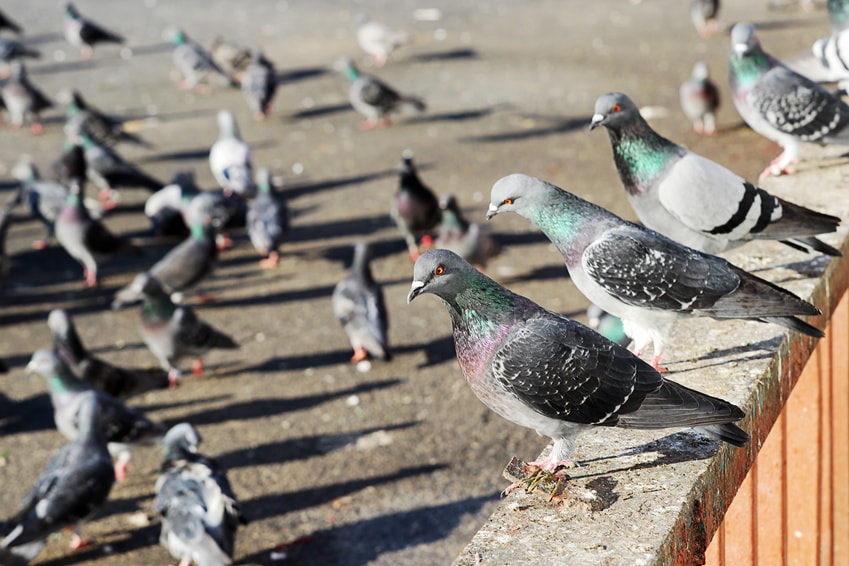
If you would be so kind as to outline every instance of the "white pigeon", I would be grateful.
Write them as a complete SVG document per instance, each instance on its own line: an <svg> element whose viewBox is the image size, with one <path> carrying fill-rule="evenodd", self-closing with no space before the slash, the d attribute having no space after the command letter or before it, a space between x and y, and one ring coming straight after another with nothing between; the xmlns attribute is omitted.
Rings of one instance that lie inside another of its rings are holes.
<svg viewBox="0 0 849 566"><path fill-rule="evenodd" d="M209 157L210 167L216 180L227 195L234 193L244 197L254 197L255 188L250 146L241 139L233 114L226 110L220 110L217 116L219 131L219 137L211 148Z"/></svg>
<svg viewBox="0 0 849 566"><path fill-rule="evenodd" d="M373 20L364 14L358 18L357 33L357 41L362 50L372 57L376 67L381 67L385 65L390 54L399 47L409 42L409 36L405 31L392 29L383 23Z"/></svg>

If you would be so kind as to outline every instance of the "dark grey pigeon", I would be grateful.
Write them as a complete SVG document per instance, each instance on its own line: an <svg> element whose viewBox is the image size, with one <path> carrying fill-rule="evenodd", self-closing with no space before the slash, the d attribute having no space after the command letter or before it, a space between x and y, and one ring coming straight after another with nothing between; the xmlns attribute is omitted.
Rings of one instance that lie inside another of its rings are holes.
<svg viewBox="0 0 849 566"><path fill-rule="evenodd" d="M815 337L823 337L822 331L799 319L794 315L818 315L820 310L788 291L746 272L723 259L679 244L658 233L623 219L606 210L542 180L514 173L497 181L492 188L488 217L510 210L524 217L543 231L561 253L572 281L591 302L623 320L626 332L634 339L636 354L641 354L654 344L653 367L658 366L670 328L676 319L689 315L706 316L716 319L739 319L769 322Z"/></svg>
<svg viewBox="0 0 849 566"><path fill-rule="evenodd" d="M387 361L391 359L387 338L388 322L388 315L381 286L374 279L370 268L371 252L370 244L360 241L354 248L354 256L349 275L335 286L332 296L333 311L346 333L354 352L350 363L357 363L372 357Z"/></svg>
<svg viewBox="0 0 849 566"><path fill-rule="evenodd" d="M30 48L20 42L0 37L0 60L7 63L15 59L28 58L38 59L42 54L38 51Z"/></svg>
<svg viewBox="0 0 849 566"><path fill-rule="evenodd" d="M279 263L279 247L285 240L289 231L289 222L287 206L281 195L275 192L272 182L270 170L266 168L261 168L256 171L257 195L249 205L247 215L247 227L250 240L255 249L264 257L259 264L264 268L273 268Z"/></svg>
<svg viewBox="0 0 849 566"><path fill-rule="evenodd" d="M225 472L215 460L205 457L197 451L202 437L190 423L180 423L169 430L164 439L164 460L161 473L156 483L156 496L153 507L162 520L160 543L182 564L196 563L200 565L214 566L231 564L234 551L235 535L239 526L248 523L233 492Z"/></svg>
<svg viewBox="0 0 849 566"><path fill-rule="evenodd" d="M47 322L53 338L54 351L70 368L74 375L95 389L102 391L120 399L124 399L152 390L168 387L167 375L159 368L153 370L140 368L129 369L116 366L93 355L84 346L78 334L70 314L65 309L54 309L49 313Z"/></svg>
<svg viewBox="0 0 849 566"><path fill-rule="evenodd" d="M565 316L549 311L497 284L452 252L445 250L431 250L416 261L408 302L425 293L434 294L442 300L450 314L458 362L473 392L489 408L504 418L555 440L548 457L530 464L551 472L562 466L570 467L576 436L591 426L616 426L639 429L698 427L712 436L736 446L743 446L749 439L747 434L733 423L743 418L745 414L735 405L664 379L659 372L624 348Z"/></svg>
<svg viewBox="0 0 849 566"><path fill-rule="evenodd" d="M127 121L104 113L86 102L78 91L73 89L66 89L59 94L59 101L66 105L66 123L64 127L64 132L67 137L73 139L83 134L87 134L93 140L99 144L106 146L112 146L119 143L128 143L148 147L152 147L150 143L127 130Z"/></svg>
<svg viewBox="0 0 849 566"><path fill-rule="evenodd" d="M418 97L410 95L403 95L376 77L360 72L350 58L345 57L337 61L333 66L338 70L343 73L350 84L348 94L349 101L354 109L366 119L360 126L364 129L369 129L388 126L390 122L389 115L405 106L410 106L419 112L425 111L426 107L425 101Z"/></svg>
<svg viewBox="0 0 849 566"><path fill-rule="evenodd" d="M22 503L19 513L8 520L0 536L0 564L8 566L24 565L33 560L44 545L47 537L51 534L67 527L74 527L74 534L69 547L74 550L91 543L78 535L78 525L106 502L115 480L115 476L103 432L101 410L95 395L90 392L81 395L78 414L79 434L71 443L64 446L50 459Z"/></svg>
<svg viewBox="0 0 849 566"><path fill-rule="evenodd" d="M34 353L26 369L29 374L37 373L45 379L54 409L54 419L57 429L69 440L75 440L81 432L80 408L85 393L93 392L97 399L101 414L101 423L110 454L116 459L114 467L116 480L121 482L125 478L129 463L132 447L139 444L153 444L161 440L164 429L161 425L152 421L139 410L130 407L111 395L94 389L75 376L67 365L54 351L43 349Z"/></svg>
<svg viewBox="0 0 849 566"><path fill-rule="evenodd" d="M838 217L824 214L793 204L770 194L715 162L689 151L656 133L643 118L635 104L623 93L607 93L597 99L591 127L604 126L608 131L613 150L614 161L630 203L644 225L680 243L707 253L717 253L755 239L779 240L793 248L839 256L839 251L819 240L814 236L835 231L840 222Z"/></svg>
<svg viewBox="0 0 849 566"><path fill-rule="evenodd" d="M80 49L82 57L86 59L92 57L94 45L101 43L115 43L120 44L124 43L124 38L118 34L109 30L89 19L81 15L72 3L66 3L63 25L64 38L72 45Z"/></svg>
<svg viewBox="0 0 849 566"><path fill-rule="evenodd" d="M43 130L40 115L41 111L54 105L52 101L29 80L25 66L19 61L12 61L10 68L10 77L0 90L0 97L8 113L11 126L16 129L22 127L27 120L31 123L31 130L33 134L40 134Z"/></svg>
<svg viewBox="0 0 849 566"><path fill-rule="evenodd" d="M498 255L503 247L486 230L482 225L470 222L465 218L457 202L456 198L452 195L443 195L440 199L441 219L437 232L435 247L452 251L470 263L483 270L490 259Z"/></svg>
<svg viewBox="0 0 849 566"><path fill-rule="evenodd" d="M784 151L761 173L761 177L793 173L792 164L798 162L801 143L849 145L849 107L837 96L808 78L793 71L764 51L751 24L742 21L734 26L731 33L731 54L729 62L729 80L735 105L743 120L755 131L780 145Z"/></svg>
<svg viewBox="0 0 849 566"><path fill-rule="evenodd" d="M254 49L251 53L250 63L242 75L241 84L241 89L252 114L257 121L264 121L271 111L272 103L277 87L277 77L273 63L266 58L260 49Z"/></svg>
<svg viewBox="0 0 849 566"><path fill-rule="evenodd" d="M699 135L714 135L716 131L716 116L720 103L719 89L711 79L707 65L702 61L697 61L694 65L690 77L679 87L679 100L683 112L693 125L693 130Z"/></svg>
<svg viewBox="0 0 849 566"><path fill-rule="evenodd" d="M422 246L426 249L433 246L433 238L430 233L438 226L441 218L441 212L438 199L431 189L420 180L413 159L413 153L408 150L403 153L398 188L391 204L390 215L404 236L410 257L414 261L418 258L419 252L416 238L422 235Z"/></svg>
<svg viewBox="0 0 849 566"><path fill-rule="evenodd" d="M182 90L205 90L208 86L206 82L211 76L219 85L236 86L236 81L213 61L211 55L198 44L190 39L182 29L170 28L165 31L165 36L173 45L172 59L173 63L183 78L177 85Z"/></svg>
<svg viewBox="0 0 849 566"><path fill-rule="evenodd" d="M174 304L159 282L148 272L138 275L125 291L143 297L139 330L144 342L160 363L161 367L168 372L169 383L173 386L177 386L182 375L177 363L184 357L195 357L192 367L193 374L200 375L204 370L201 356L211 349L238 349L238 345L232 338L199 319L191 308Z"/></svg>

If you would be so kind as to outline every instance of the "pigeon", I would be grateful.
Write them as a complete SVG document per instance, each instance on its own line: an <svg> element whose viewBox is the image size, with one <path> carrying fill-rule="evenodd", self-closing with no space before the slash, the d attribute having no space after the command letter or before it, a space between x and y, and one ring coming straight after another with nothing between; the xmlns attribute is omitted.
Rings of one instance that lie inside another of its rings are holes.
<svg viewBox="0 0 849 566"><path fill-rule="evenodd" d="M624 347L628 347L632 342L625 332L621 319L605 311L596 305L592 303L587 309L587 314L588 326L609 340L618 344Z"/></svg>
<svg viewBox="0 0 849 566"><path fill-rule="evenodd" d="M124 399L153 390L168 387L167 377L161 370L125 369L109 363L91 354L84 346L78 334L70 314L65 309L54 309L49 313L47 323L52 335L54 351L68 366L75 376L92 387L120 399Z"/></svg>
<svg viewBox="0 0 849 566"><path fill-rule="evenodd" d="M259 264L264 268L274 268L279 262L279 248L288 235L289 229L288 209L282 197L274 191L270 171L266 168L259 168L257 172L257 183L258 191L257 195L249 205L247 216L247 229L250 240L255 249L264 257Z"/></svg>
<svg viewBox="0 0 849 566"><path fill-rule="evenodd" d="M443 195L440 199L441 219L437 231L437 237L435 241L435 248L451 250L480 269L485 269L488 260L501 252L502 246L479 223L470 223L463 215L455 197L451 195Z"/></svg>
<svg viewBox="0 0 849 566"><path fill-rule="evenodd" d="M242 91L253 117L258 121L265 121L272 108L272 101L276 92L278 81L273 63L266 58L260 49L252 49L250 63L244 71L240 82Z"/></svg>
<svg viewBox="0 0 849 566"><path fill-rule="evenodd" d="M376 67L381 67L385 65L390 54L396 49L409 41L409 36L405 31L393 30L383 23L373 20L365 15L358 16L356 37L358 44L365 53L372 57Z"/></svg>
<svg viewBox="0 0 849 566"><path fill-rule="evenodd" d="M426 104L422 99L414 96L401 94L385 83L374 76L360 72L350 58L344 57L336 62L334 67L343 73L350 84L348 94L349 101L354 109L366 119L361 125L362 129L372 129L376 127L384 127L390 125L389 114L406 105L411 106L420 113L426 109Z"/></svg>
<svg viewBox="0 0 849 566"><path fill-rule="evenodd" d="M124 38L117 34L104 28L98 24L81 15L72 3L66 3L63 25L64 37L71 45L79 48L84 59L91 58L94 46L99 43L111 43L124 44Z"/></svg>
<svg viewBox="0 0 849 566"><path fill-rule="evenodd" d="M200 193L200 189L196 185L193 170L182 170L175 172L170 182L145 200L144 213L151 221L153 234L160 236L173 236L177 235L184 236L188 234L188 228L183 216L186 208L194 197Z"/></svg>
<svg viewBox="0 0 849 566"><path fill-rule="evenodd" d="M75 550L91 543L78 535L78 525L105 503L116 480L103 431L101 410L95 395L90 392L80 395L78 419L79 433L76 438L53 455L35 481L32 488L25 498L18 513L7 522L0 541L0 565L24 565L35 559L49 535L64 528L74 527L70 548Z"/></svg>
<svg viewBox="0 0 849 566"><path fill-rule="evenodd" d="M743 120L755 131L782 146L783 151L761 174L761 178L793 173L792 165L798 161L801 142L828 144L849 145L849 107L837 96L811 80L791 70L763 50L751 24L742 21L734 26L731 33L731 54L729 62L729 80L735 105Z"/></svg>
<svg viewBox="0 0 849 566"><path fill-rule="evenodd" d="M198 44L190 39L183 30L175 28L168 28L165 33L166 38L173 44L172 61L177 70L184 77L177 83L180 90L192 90L205 91L208 86L207 81L211 75L219 85L236 86L236 81L213 61L211 55Z"/></svg>
<svg viewBox="0 0 849 566"><path fill-rule="evenodd" d="M40 115L41 111L54 105L52 101L30 82L26 68L20 61L13 61L10 66L10 77L0 90L0 97L9 115L11 126L16 129L21 128L28 119L31 123L31 130L33 134L40 134L43 130Z"/></svg>
<svg viewBox="0 0 849 566"><path fill-rule="evenodd" d="M235 42L224 38L220 36L216 36L210 44L208 52L215 64L226 72L230 76L238 77L249 65L251 61L251 49Z"/></svg>
<svg viewBox="0 0 849 566"><path fill-rule="evenodd" d="M690 18L696 30L701 37L708 37L716 32L720 31L721 27L717 19L719 8L719 0L691 0L690 5Z"/></svg>
<svg viewBox="0 0 849 566"><path fill-rule="evenodd" d="M219 137L210 149L209 159L210 167L214 177L226 194L234 193L247 198L253 196L256 188L253 182L253 172L251 158L251 147L241 139L233 114L226 110L220 110L217 116L217 121L219 129Z"/></svg>
<svg viewBox="0 0 849 566"><path fill-rule="evenodd" d="M146 147L152 147L150 143L138 136L126 130L127 126L126 121L106 114L87 103L79 92L73 89L66 89L60 93L59 98L67 107L66 112L67 120L63 131L67 137L73 139L84 133L97 143L104 146L112 146L119 143L129 143Z"/></svg>
<svg viewBox="0 0 849 566"><path fill-rule="evenodd" d="M691 75L680 87L679 93L681 108L686 117L692 122L694 131L701 135L714 135L716 131L716 114L720 101L718 88L710 78L707 65L702 61L698 61L693 67Z"/></svg>
<svg viewBox="0 0 849 566"><path fill-rule="evenodd" d="M571 319L543 308L530 300L503 287L448 250L430 250L416 261L408 303L420 295L430 293L440 298L450 314L458 363L472 391L486 406L507 420L553 439L553 447L545 458L528 464L550 472L575 465L569 458L573 453L576 437L590 426L616 426L635 429L698 428L734 446L744 446L749 436L733 423L745 417L743 411L732 404L664 379L659 372L624 348Z"/></svg>
<svg viewBox="0 0 849 566"><path fill-rule="evenodd" d="M162 181L150 175L124 159L113 149L98 142L85 131L81 131L67 143L75 143L82 146L86 163L88 176L99 190L98 198L109 206L114 206L116 197L114 189L122 187L135 188L144 188L152 193L157 191L165 185Z"/></svg>
<svg viewBox="0 0 849 566"><path fill-rule="evenodd" d="M7 29L13 32L18 35L22 35L23 31L20 25L6 15L4 12L0 11L0 30Z"/></svg>
<svg viewBox="0 0 849 566"><path fill-rule="evenodd" d="M349 275L335 286L332 296L333 311L347 335L354 352L350 362L356 364L371 357L386 361L391 359L387 338L388 322L388 315L381 286L374 279L370 268L371 248L367 242L358 242L354 248L354 256Z"/></svg>
<svg viewBox="0 0 849 566"><path fill-rule="evenodd" d="M72 442L80 436L84 427L80 414L83 401L86 393L93 393L100 408L101 418L100 422L109 452L115 460L114 473L116 481L121 482L125 479L133 445L148 445L161 441L165 429L161 424L153 422L140 411L128 406L113 396L93 388L76 377L69 368L53 350L42 349L35 352L26 368L28 374L37 374L42 376L47 383L54 411L54 420L58 431Z"/></svg>
<svg viewBox="0 0 849 566"><path fill-rule="evenodd" d="M45 237L34 242L32 246L36 249L44 249L53 236L55 221L64 206L68 196L68 189L60 183L41 179L38 169L28 158L23 158L12 168L12 174L20 183L19 196L27 205L32 215L42 223L46 229Z"/></svg>
<svg viewBox="0 0 849 566"><path fill-rule="evenodd" d="M0 60L7 63L15 59L28 58L37 59L41 57L41 53L34 49L28 47L22 43L17 41L0 37Z"/></svg>
<svg viewBox="0 0 849 566"><path fill-rule="evenodd" d="M411 260L415 261L419 255L416 237L423 234L422 245L426 249L433 245L433 238L429 233L438 226L441 219L441 212L436 195L420 180L413 159L413 153L408 150L403 153L398 188L391 204L390 215L404 236Z"/></svg>
<svg viewBox="0 0 849 566"><path fill-rule="evenodd" d="M835 231L840 222L838 217L823 214L785 201L752 184L715 162L691 152L658 134L648 125L631 99L621 93L607 93L597 99L591 127L603 126L607 128L613 149L614 161L631 205L644 225L678 242L706 253L715 254L754 239L779 240L793 248L839 256L839 251L817 239L815 235Z"/></svg>
<svg viewBox="0 0 849 566"><path fill-rule="evenodd" d="M122 252L141 253L139 249L126 240L113 234L101 223L91 217L83 203L82 185L78 179L71 179L70 190L66 203L55 221L55 236L62 247L75 259L83 265L85 287L97 286L98 264L97 256L112 255Z"/></svg>
<svg viewBox="0 0 849 566"><path fill-rule="evenodd" d="M679 244L655 232L625 220L606 210L542 180L520 174L513 174L498 180L492 188L488 219L502 212L514 211L536 225L548 237L561 253L572 281L590 301L623 320L626 332L635 340L635 353L642 354L652 343L655 349L651 364L658 369L669 330L674 320L686 315L708 316L717 319L739 319L769 322L818 338L824 333L793 315L819 315L820 310L788 291L746 272L723 259Z"/></svg>
<svg viewBox="0 0 849 566"><path fill-rule="evenodd" d="M238 345L232 338L199 319L191 308L173 303L160 283L147 271L136 276L128 290L144 297L141 311L140 332L144 342L158 360L162 368L168 372L169 383L173 387L179 384L181 373L177 366L180 359L189 356L195 357L192 369L194 374L199 375L204 369L201 356L211 349L238 349ZM113 302L113 309L120 307L119 303Z"/></svg>
<svg viewBox="0 0 849 566"><path fill-rule="evenodd" d="M196 563L205 566L232 565L236 530L247 522L227 478L226 473L215 460L205 457L197 451L202 437L190 423L180 423L170 429L164 439L164 462L155 487L156 495L153 505L154 510L162 519L160 542L182 564Z"/></svg>

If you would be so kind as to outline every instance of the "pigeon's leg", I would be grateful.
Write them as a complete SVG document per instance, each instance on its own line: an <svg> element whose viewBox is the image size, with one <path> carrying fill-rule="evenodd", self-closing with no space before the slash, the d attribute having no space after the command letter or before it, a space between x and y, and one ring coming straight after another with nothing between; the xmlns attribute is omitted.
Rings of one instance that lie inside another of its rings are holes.
<svg viewBox="0 0 849 566"><path fill-rule="evenodd" d="M201 376L204 372L204 367L202 359L199 355L193 360L192 365L192 374L196 376Z"/></svg>
<svg viewBox="0 0 849 566"><path fill-rule="evenodd" d="M662 352L656 350L652 357L650 364L652 367L660 373L666 373L668 370L664 367L659 365L659 362L662 356Z"/></svg>
<svg viewBox="0 0 849 566"><path fill-rule="evenodd" d="M370 119L365 119L360 124L360 129L364 131L375 129L379 123L378 121L374 121Z"/></svg>
<svg viewBox="0 0 849 566"><path fill-rule="evenodd" d="M795 171L792 165L799 162L797 152L786 147L783 152L770 163L759 176L759 181L762 181L769 177L775 176L779 176L787 174L793 174Z"/></svg>
<svg viewBox="0 0 849 566"><path fill-rule="evenodd" d="M228 233L222 232L216 236L216 246L219 252L233 247L233 242L231 238Z"/></svg>
<svg viewBox="0 0 849 566"><path fill-rule="evenodd" d="M383 117L378 121L377 126L377 127L384 128L389 126L390 124L390 119L387 117Z"/></svg>
<svg viewBox="0 0 849 566"><path fill-rule="evenodd" d="M194 90L197 94L204 95L208 93L209 89L209 85L205 83L199 83L194 86Z"/></svg>
<svg viewBox="0 0 849 566"><path fill-rule="evenodd" d="M419 243L419 248L426 251L433 249L435 244L432 235L426 233L421 239Z"/></svg>
<svg viewBox="0 0 849 566"><path fill-rule="evenodd" d="M118 199L116 193L111 187L107 186L101 189L98 193L97 198L101 203L104 210L109 210L113 209L118 206Z"/></svg>
<svg viewBox="0 0 849 566"><path fill-rule="evenodd" d="M265 121L267 116L265 112L262 111L258 111L254 113L254 119L259 122L261 122Z"/></svg>
<svg viewBox="0 0 849 566"><path fill-rule="evenodd" d="M184 91L188 91L192 90L197 86L195 82L189 80L184 78L177 81L177 89Z"/></svg>
<svg viewBox="0 0 849 566"><path fill-rule="evenodd" d="M374 64L376 68L381 68L387 63L388 57L386 54L378 54L373 56Z"/></svg>
<svg viewBox="0 0 849 566"><path fill-rule="evenodd" d="M268 269L276 267L279 263L279 253L276 251L271 251L267 257L259 261L260 266L264 269Z"/></svg>
<svg viewBox="0 0 849 566"><path fill-rule="evenodd" d="M81 58L84 60L89 60L92 58L93 54L93 49L92 47L88 45L84 45L81 49Z"/></svg>
<svg viewBox="0 0 849 566"><path fill-rule="evenodd" d="M117 460L114 465L114 470L116 482L121 482L125 481L129 467L130 452L121 452Z"/></svg>
<svg viewBox="0 0 849 566"><path fill-rule="evenodd" d="M542 459L527 463L528 467L533 466L553 474L559 468L574 468L579 466L575 461L568 459L559 459L555 460L553 456L554 450L546 457Z"/></svg>
<svg viewBox="0 0 849 566"><path fill-rule="evenodd" d="M84 286L87 288L91 288L97 286L97 275L96 270L90 269L88 267L84 267Z"/></svg>
<svg viewBox="0 0 849 566"><path fill-rule="evenodd" d="M368 359L369 355L367 351L361 346L356 346L354 352L354 353L351 359L351 364L356 364L364 360Z"/></svg>
<svg viewBox="0 0 849 566"><path fill-rule="evenodd" d="M175 368L171 368L168 372L168 380L170 388L176 388L180 383L181 374L179 370Z"/></svg>
<svg viewBox="0 0 849 566"><path fill-rule="evenodd" d="M35 135L40 135L43 131L43 124L39 121L35 121L31 124L30 129L32 134Z"/></svg>
<svg viewBox="0 0 849 566"><path fill-rule="evenodd" d="M72 550L78 550L84 548L93 544L93 540L91 539L81 537L75 530L73 530L69 547Z"/></svg>
<svg viewBox="0 0 849 566"><path fill-rule="evenodd" d="M38 250L42 250L46 248L48 244L47 240L45 239L39 239L41 240L37 240L33 241L32 245L33 249Z"/></svg>
<svg viewBox="0 0 849 566"><path fill-rule="evenodd" d="M712 112L705 115L703 122L704 126L703 130L704 134L710 136L715 135L716 131L715 116Z"/></svg>
<svg viewBox="0 0 849 566"><path fill-rule="evenodd" d="M701 121L697 121L693 122L693 129L696 134L700 135L704 135L705 133L705 126L703 122Z"/></svg>

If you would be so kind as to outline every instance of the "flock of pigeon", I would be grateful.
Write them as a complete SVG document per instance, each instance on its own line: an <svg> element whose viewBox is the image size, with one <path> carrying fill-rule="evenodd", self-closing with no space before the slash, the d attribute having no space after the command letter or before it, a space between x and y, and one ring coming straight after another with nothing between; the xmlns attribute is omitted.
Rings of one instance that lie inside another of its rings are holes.
<svg viewBox="0 0 849 566"><path fill-rule="evenodd" d="M502 247L480 224L467 221L453 195L438 196L421 180L410 151L403 153L398 186L390 213L415 264L408 302L427 292L441 298L450 315L459 365L473 391L494 413L555 440L546 457L529 465L554 474L571 465L576 435L592 425L647 429L694 427L735 446L744 446L750 437L736 423L745 417L740 407L665 379L660 363L673 321L690 316L761 321L820 338L822 331L797 317L819 315L817 307L715 255L754 239L776 240L801 251L836 256L841 252L818 238L837 229L841 219L782 200L716 163L690 151L654 131L629 96L614 92L598 97L589 128L604 127L609 134L615 167L641 224L633 223L543 180L520 174L507 175L492 185L487 219L510 210L527 219L548 237L561 254L571 280L592 303L621 319L630 349L501 286L483 272ZM267 269L276 267L289 229L288 211L268 169L253 167L250 146L242 140L232 112L218 112L219 137L210 150L209 165L221 191L200 191L190 172L181 171L164 184L121 158L112 146L121 143L147 144L123 122L88 105L77 91L67 91L62 98L67 108L66 149L54 168L56 180L42 179L34 165L24 160L14 168L21 187L4 206L0 227L0 243L12 221L14 208L24 201L47 232L34 246L42 249L54 239L82 266L85 287L97 286L100 258L117 253L139 253L139 248L105 228L98 218L120 205L119 187L145 187L152 192L144 207L154 233L185 238L113 297L113 310L141 302L139 331L162 370L116 367L86 351L69 313L57 308L48 317L54 347L35 352L26 370L45 378L57 428L70 442L49 461L19 511L0 531L0 564L24 564L35 558L49 533L77 524L105 502L114 482L125 479L132 445L162 442L164 458L154 506L162 521L161 542L183 564L231 564L237 528L246 521L222 468L199 452L200 434L189 422L167 429L123 402L134 394L181 383L181 360L192 358L192 372L203 372L202 355L213 348L237 349L235 340L206 322L182 301L214 270L219 253L233 244L228 232L244 228ZM747 124L785 149L763 175L791 174L802 142L849 144L849 108L838 96L765 53L751 24L737 23L731 31L729 78L735 105ZM212 83L240 87L256 120L269 116L277 82L273 65L259 49L241 50L221 44L231 69L177 28L167 30L183 89L203 91ZM333 289L332 307L353 348L352 363L391 359L386 308L380 284L370 271L371 246L357 243L349 275ZM424 100L400 93L343 57L333 66L349 80L349 100L367 128L388 127L390 114L405 104L424 112ZM15 41L1 39L2 58L12 63L0 96L13 128L29 122L35 135L41 131L39 112L51 102L30 82L20 58L38 55ZM701 63L681 89L682 108L699 133L714 134L718 94ZM87 58L99 42L123 42L122 38L88 19L67 4L65 36ZM358 42L380 68L408 37L364 18L358 28ZM693 8L700 34L716 32L715 18ZM828 1L835 27L849 2ZM21 32L15 23L0 14L0 26ZM99 190L96 200L85 197L88 182ZM75 532L72 548L87 543ZM654 348L649 362L639 356Z"/></svg>

